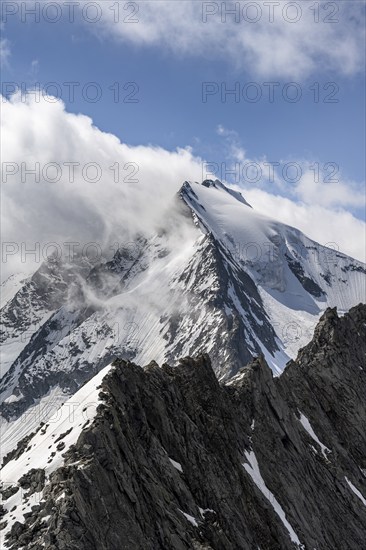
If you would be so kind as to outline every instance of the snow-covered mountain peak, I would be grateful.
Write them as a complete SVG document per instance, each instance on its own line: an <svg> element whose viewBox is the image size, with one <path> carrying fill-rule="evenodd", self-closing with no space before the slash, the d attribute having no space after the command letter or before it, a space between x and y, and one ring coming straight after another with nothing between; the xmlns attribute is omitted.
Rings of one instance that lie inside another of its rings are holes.
<svg viewBox="0 0 366 550"><path fill-rule="evenodd" d="M180 192L181 196L183 197L195 196L195 190L198 186L202 186L208 189L212 189L218 191L224 192L234 198L241 203L252 208L250 204L245 200L241 193L227 186L217 179L215 180L207 179L202 181L202 183L186 181L183 185Z"/></svg>
<svg viewBox="0 0 366 550"><path fill-rule="evenodd" d="M239 193L217 180L206 180L202 183L184 182L173 207L162 217L160 230L155 235L142 235L116 250L113 257L92 265L82 258L59 261L51 258L26 280L15 278L7 282L9 289L2 312L2 376L0 388L2 402L0 409L7 435L7 450L11 450L23 431L21 415L39 405L45 405L51 399L62 403L116 357L147 364L152 360L174 364L179 357L205 352L210 355L216 375L223 380L229 379L254 356L262 354L276 375L281 372L289 359L295 357L299 348L309 342L319 316L329 306L337 306L340 314L365 300L366 266L341 253L314 242L298 230L256 212Z"/></svg>

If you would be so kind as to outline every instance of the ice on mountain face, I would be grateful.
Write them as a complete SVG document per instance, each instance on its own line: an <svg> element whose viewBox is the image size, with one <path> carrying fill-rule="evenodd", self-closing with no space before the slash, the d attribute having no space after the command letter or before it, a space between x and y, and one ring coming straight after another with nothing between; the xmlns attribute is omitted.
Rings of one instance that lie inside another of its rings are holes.
<svg viewBox="0 0 366 550"><path fill-rule="evenodd" d="M198 524L195 518L189 514L180 510L179 510L194 527L198 527Z"/></svg>
<svg viewBox="0 0 366 550"><path fill-rule="evenodd" d="M0 289L1 309L11 300L26 281L28 277L22 273L18 273L20 274L15 273L7 278L6 280L1 283Z"/></svg>
<svg viewBox="0 0 366 550"><path fill-rule="evenodd" d="M354 494L360 499L362 503L366 506L366 500L358 489L349 481L347 477L345 479L347 483L351 489Z"/></svg>
<svg viewBox="0 0 366 550"><path fill-rule="evenodd" d="M253 451L247 452L246 450L245 455L248 462L243 464L244 469L245 469L264 496L271 504L288 532L292 542L293 542L300 547L302 546L298 537L288 521L285 512L273 494L266 485L260 472L258 462L255 454Z"/></svg>
<svg viewBox="0 0 366 550"><path fill-rule="evenodd" d="M8 299L2 313L5 320L3 354L8 370L1 382L1 413L14 428L5 423L9 444L16 444L16 439L22 431L17 422L22 413L54 394L64 400L116 357L132 360L141 365L152 361L174 363L181 356L206 352L210 354L217 376L223 380L229 379L254 356L262 353L275 374L280 373L289 359L295 356L299 348L309 341L319 316L328 305L335 305L343 312L364 299L365 268L362 264L307 239L301 232L255 212L240 194L216 180L207 180L203 184L185 183L177 200L178 206L161 221L161 228L157 234L140 236L117 251L113 258L94 266L78 261L74 263L49 261L22 284L14 296Z"/></svg>
<svg viewBox="0 0 366 550"><path fill-rule="evenodd" d="M307 417L302 413L300 413L300 421L302 425L307 432L314 441L318 444L325 459L328 460L328 458L327 454L331 452L319 439L316 435Z"/></svg>
<svg viewBox="0 0 366 550"><path fill-rule="evenodd" d="M15 529L8 541L15 546L18 533L32 546L46 544L60 524L60 541L64 532L70 546L80 543L80 524L86 534L84 548L88 550L89 540L104 540L106 548L113 547L116 535L109 525L116 525L118 540L125 540L139 548L148 546L155 525L171 520L166 536L182 533L187 548L195 544L199 524L201 544L210 546L214 535L216 548L255 548L258 541L266 541L265 548L327 548L335 539L343 549L350 540L352 550L363 548L366 508L345 478L364 496L366 487L361 471L366 441L362 428L364 375L357 369L365 349L364 339L366 307L358 306L342 318L330 309L323 317L312 342L286 370L281 381L274 378L262 358L254 360L232 379L233 384L217 384L207 355L194 360L186 357L176 368L154 364L142 367L121 361L115 362L115 370L102 384L102 404L97 418L66 457L64 466L52 474L42 495L36 486L37 497L45 498L40 508L27 516L23 529ZM318 435L326 434L333 450L326 462L312 449L319 444L312 441L297 418L294 407L306 413ZM44 516L51 516L49 532L40 525ZM162 537L159 529L153 542L154 547L160 548ZM136 503L144 502L142 513L136 522ZM337 473L337 484L330 472ZM79 517L73 528L71 520ZM141 538L140 531L148 535ZM35 470L42 477L42 470Z"/></svg>
<svg viewBox="0 0 366 550"><path fill-rule="evenodd" d="M251 207L249 203L245 200L241 193L230 188L224 185L221 181L216 179L217 180L204 180L201 185L208 188L212 187L223 190L231 195L236 199L247 206ZM189 182L186 182L188 187L189 186Z"/></svg>
<svg viewBox="0 0 366 550"><path fill-rule="evenodd" d="M34 432L39 426L41 422L46 423L57 415L57 412L69 397L56 385L41 399L28 408L21 416L16 419L8 422L4 417L0 417L0 432L1 436L0 457L0 463L6 455L17 446L18 441L22 440L26 436Z"/></svg>
<svg viewBox="0 0 366 550"><path fill-rule="evenodd" d="M179 248L170 246L168 238L154 238L150 243L146 243L133 262L122 266L120 252L112 266L114 274L113 293L109 289L104 301L99 293L98 311L91 311L84 321L79 318L81 313L69 311L63 306L51 316L49 324L45 324L42 332L35 336L22 355L14 365L10 374L12 378L7 381L3 398L9 397L19 380L30 403L46 385L48 380L53 384L59 380L65 387L65 373L69 373L70 384L68 390L70 395L77 389L77 385L88 379L110 359L116 356L131 358L138 356L142 363L148 362L153 358L164 359L165 340L161 333L162 326L161 315L164 310L171 318L177 306L169 295L169 285L182 270L190 257L197 237L197 230L193 227L193 238L183 240L184 245ZM176 296L176 303L181 301L179 291ZM123 286L117 284L123 274ZM167 252L167 245L171 250Z"/></svg>
<svg viewBox="0 0 366 550"><path fill-rule="evenodd" d="M4 403L13 403L18 401L23 398L23 394L20 392L19 392L16 394L14 393L4 400Z"/></svg>
<svg viewBox="0 0 366 550"><path fill-rule="evenodd" d="M180 472L183 473L183 470L181 464L177 462L170 458L169 459L174 468Z"/></svg>
<svg viewBox="0 0 366 550"><path fill-rule="evenodd" d="M280 347L289 357L294 357L298 349L307 342L320 315L327 307L337 306L340 311L346 311L354 305L365 300L365 266L359 262L331 249L324 247L309 239L299 231L255 212L238 200L222 186L213 181L210 185L201 185L187 182L182 189L182 197L195 214L204 228L215 237L222 246L231 253L234 260L256 283L263 302L264 309L269 317L280 342Z"/></svg>
<svg viewBox="0 0 366 550"><path fill-rule="evenodd" d="M86 266L77 263L70 265L52 257L46 260L33 275L25 280L23 284L2 309L2 322L0 336L2 360L1 377L4 376L29 343L35 334L40 331L49 318L66 302L73 288L77 286L80 279L81 273L85 272ZM10 375L6 380L9 385Z"/></svg>
<svg viewBox="0 0 366 550"><path fill-rule="evenodd" d="M33 469L38 470L44 470L46 481L52 473L64 463L64 455L71 445L75 444L84 426L91 423L96 414L97 408L101 402L99 396L101 383L112 367L108 365L86 384L59 408L52 418L49 418L48 423L38 427L35 434L27 443L27 447L18 459L11 459L2 469L2 483L7 487L17 485L20 478ZM41 497L41 493L29 499L24 507L27 495L20 488L17 492L3 503L5 514L2 520L8 522L2 533L3 538L16 521L24 521L24 515ZM33 415L22 418L29 434L33 431L34 425L32 421ZM11 512L16 505L17 511L15 515Z"/></svg>
<svg viewBox="0 0 366 550"><path fill-rule="evenodd" d="M19 355L34 334L53 313L40 301L34 285L31 281L27 281L19 290L12 299L8 301L2 310L2 324L0 334L2 363L1 370L1 376L4 376L14 361Z"/></svg>

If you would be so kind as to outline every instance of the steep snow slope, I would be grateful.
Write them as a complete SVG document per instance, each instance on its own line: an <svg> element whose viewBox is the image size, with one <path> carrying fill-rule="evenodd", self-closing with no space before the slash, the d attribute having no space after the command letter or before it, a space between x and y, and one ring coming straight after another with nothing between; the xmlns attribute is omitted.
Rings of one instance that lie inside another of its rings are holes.
<svg viewBox="0 0 366 550"><path fill-rule="evenodd" d="M44 472L46 482L51 474L64 463L63 455L77 440L82 430L93 421L99 402L100 384L111 368L110 364L103 369L61 406L47 424L39 424L27 442L27 448L17 459L9 460L2 470L2 488L8 489L31 470L40 470ZM4 506L5 512L4 518L7 522L6 528L2 530L1 536L5 538L6 534L16 521L24 522L24 514L30 511L32 506L40 503L42 490L37 491L26 498L23 486L7 500ZM23 421L28 427L28 436L32 433L34 427L23 416Z"/></svg>
<svg viewBox="0 0 366 550"><path fill-rule="evenodd" d="M1 283L0 290L0 303L2 308L11 300L26 281L27 277L24 273L16 273L11 275L5 280Z"/></svg>
<svg viewBox="0 0 366 550"><path fill-rule="evenodd" d="M1 325L0 332L1 354L1 377L3 378L35 334L40 331L49 318L73 295L77 294L81 279L91 269L87 261L75 261L70 264L54 258L48 258L32 276L27 278L20 283L15 283L11 288L12 276L1 286L5 291L5 296L1 295L4 304L1 310Z"/></svg>
<svg viewBox="0 0 366 550"><path fill-rule="evenodd" d="M353 303L359 303L365 299L365 265L337 251L323 246L306 237L301 231L281 223L271 218L257 213L250 207L229 194L222 184L211 181L205 185L186 183L182 192L183 197L204 225L240 263L242 267L254 277L257 284L268 290L276 291L275 298L290 307L312 312L336 305L342 311L348 310Z"/></svg>
<svg viewBox="0 0 366 550"><path fill-rule="evenodd" d="M146 365L150 360L173 362L180 356L209 352L217 377L227 380L254 356L263 353L272 370L278 374L297 350L309 340L320 313L329 305L336 305L341 313L365 299L365 267L359 262L310 240L299 231L255 212L240 194L227 188L221 182L208 180L200 184L185 182L176 201L176 208L162 219L160 231L156 235L136 237L135 241L119 249L111 260L92 266L80 258L70 262L57 261L51 258L9 298L2 311L4 352L7 365L0 383L2 424L7 437L2 453L10 451L24 432L20 416L42 402L42 419L45 423L55 408L45 406L52 400L59 405L117 356Z"/></svg>
<svg viewBox="0 0 366 550"><path fill-rule="evenodd" d="M311 240L298 230L255 212L246 202L228 192L227 188L219 181L206 180L203 185L185 182L182 192L183 198L197 216L202 226L218 240L226 250L229 250L242 269L248 273L257 285L264 304L264 309L269 316L278 336L281 341L281 348L292 358L300 346L305 344L310 338L320 313L328 307L336 306L341 313L366 299L366 270L362 263L352 259L336 250L325 247ZM269 364L274 363L268 356Z"/></svg>

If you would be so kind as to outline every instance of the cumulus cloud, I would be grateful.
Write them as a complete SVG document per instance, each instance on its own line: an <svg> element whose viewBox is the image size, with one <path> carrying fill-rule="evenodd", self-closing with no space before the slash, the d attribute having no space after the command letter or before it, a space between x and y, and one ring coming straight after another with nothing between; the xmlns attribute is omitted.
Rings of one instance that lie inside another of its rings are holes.
<svg viewBox="0 0 366 550"><path fill-rule="evenodd" d="M138 234L148 235L160 229L169 217L175 219L175 194L185 180L202 181L203 162L189 147L172 151L152 146L131 146L120 142L116 136L100 131L86 115L67 113L63 103L52 98L15 95L9 100L3 98L1 132L4 137L2 151L2 225L3 247L2 278L15 271L26 271L42 258L43 250L49 251L46 243L77 243L76 252L89 243L96 243L100 250L111 255L118 245L123 245L134 240ZM320 243L336 242L341 250L360 259L364 257L365 224L344 210L329 207L327 201L314 201L306 205L268 193L262 189L247 189L244 193L247 200L259 211L299 228ZM42 250L40 259L28 252L31 250Z"/></svg>
<svg viewBox="0 0 366 550"><path fill-rule="evenodd" d="M362 208L365 204L365 189L364 185L358 185L354 182L350 181L342 181L338 176L330 177L330 179L317 181L317 178L313 176L315 171L305 170L301 178L295 187L294 192L303 202L310 204L316 203L322 206L349 206ZM337 171L337 165L332 169Z"/></svg>
<svg viewBox="0 0 366 550"><path fill-rule="evenodd" d="M81 247L93 241L103 250L107 249L111 243L125 243L134 238L137 233L149 234L159 228L161 221L173 207L175 194L187 178L201 179L201 159L193 156L189 148L169 152L159 147L143 146L132 147L120 142L115 136L101 131L95 127L89 117L66 112L63 103L52 98L44 98L37 102L35 97L15 95L9 101L3 98L1 132L4 137L2 152L2 218L3 240L8 243L15 243L13 248L9 244L8 251L17 250L19 254L8 254L8 261L21 254L21 247L32 250L39 244L43 250L49 242L62 243L76 242ZM32 264L32 254L27 254L27 266ZM3 263L3 276L9 265Z"/></svg>
<svg viewBox="0 0 366 550"><path fill-rule="evenodd" d="M137 2L129 2L110 0L98 0L94 2L87 0L71 3L60 0L53 2L29 0L25 2L15 0L12 5L18 4L17 14L31 24L35 17L26 14L34 10L41 13L40 20L54 24L65 19L78 22L82 21L87 29L98 36L107 39L113 38L120 42L143 48L159 48L161 52L179 57L200 57L223 60L230 63L240 73L246 72L264 78L304 79L313 74L325 70L348 76L363 72L365 58L364 53L365 30L364 23L364 2L342 0L335 2L324 0L317 2L291 2L280 0L276 2L228 1L166 0ZM10 53L6 41L1 44L5 57ZM59 4L59 15L56 8Z"/></svg>
<svg viewBox="0 0 366 550"><path fill-rule="evenodd" d="M100 21L96 24L86 23L94 32L125 42L144 47L158 47L177 56L202 56L210 58L220 58L230 62L240 71L246 70L261 77L291 78L300 79L324 68L345 75L352 75L362 70L364 61L364 50L363 3L343 1L334 3L323 1L318 3L298 2L198 2L194 0L178 1L164 0L157 2L130 3L127 11L124 3L100 1L101 10ZM81 9L86 0L80 3ZM228 12L237 9L234 14Z"/></svg>

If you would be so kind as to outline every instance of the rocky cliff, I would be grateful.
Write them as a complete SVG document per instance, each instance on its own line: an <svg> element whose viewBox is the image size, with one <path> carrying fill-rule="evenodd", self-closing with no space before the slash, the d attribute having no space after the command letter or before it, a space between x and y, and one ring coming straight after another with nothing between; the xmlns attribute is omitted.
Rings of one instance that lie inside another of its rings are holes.
<svg viewBox="0 0 366 550"><path fill-rule="evenodd" d="M9 503L15 491L22 490L26 501L36 492L42 496L21 521L14 522L3 542L5 548L36 550L266 550L363 550L366 546L366 305L359 305L340 318L335 309L328 309L320 320L312 340L277 379L262 357L257 358L226 383L218 383L207 355L184 359L174 367L152 363L143 368L118 359L102 381L99 391L100 402L94 421L86 422L75 444L65 450L63 465L47 476L43 475L42 468L34 469L3 487L2 529L4 533L10 517ZM8 464L18 459L8 456ZM32 446L28 438L25 446Z"/></svg>

